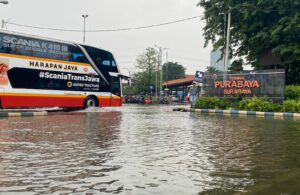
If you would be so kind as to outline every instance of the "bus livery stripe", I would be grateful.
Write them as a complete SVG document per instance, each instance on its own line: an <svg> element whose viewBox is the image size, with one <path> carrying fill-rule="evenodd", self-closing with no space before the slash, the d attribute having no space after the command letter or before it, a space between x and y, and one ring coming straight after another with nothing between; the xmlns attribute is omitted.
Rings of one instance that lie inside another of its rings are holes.
<svg viewBox="0 0 300 195"><path fill-rule="evenodd" d="M86 98L86 95L82 95L66 94L37 94L21 93L3 93L5 94L1 94L0 97L3 96L14 96L31 97L48 97L65 98ZM111 99L109 98L120 100L118 99L122 99L118 96L112 96L108 95L106 96L97 96L97 98L102 99Z"/></svg>
<svg viewBox="0 0 300 195"><path fill-rule="evenodd" d="M11 93L6 93L0 95L1 101L1 106L6 107L14 106L19 107L17 106L24 107L43 107L43 105L53 106L53 107L62 105L65 107L82 107L86 96L82 95L66 95L44 94L33 94ZM120 106L121 104L121 98L117 96L97 96L98 99L101 107L114 106Z"/></svg>

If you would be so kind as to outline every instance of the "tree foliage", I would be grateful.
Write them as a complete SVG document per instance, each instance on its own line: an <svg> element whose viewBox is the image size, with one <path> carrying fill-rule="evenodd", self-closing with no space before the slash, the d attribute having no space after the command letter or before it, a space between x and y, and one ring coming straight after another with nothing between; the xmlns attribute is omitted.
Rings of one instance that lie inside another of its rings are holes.
<svg viewBox="0 0 300 195"><path fill-rule="evenodd" d="M166 72L167 74L167 79L170 80L179 78L185 76L185 68L181 65L176 62L171 62L165 63L162 67L162 71L158 72L158 52L154 48L148 47L145 52L137 57L136 62L136 66L139 71L132 75L132 86L124 85L124 95L134 95L147 94L151 93L154 94L155 90L156 83L156 79L160 82L161 77L160 72L162 75L162 83L166 78ZM167 72L165 71L167 66ZM152 87L152 89L149 88Z"/></svg>
<svg viewBox="0 0 300 195"><path fill-rule="evenodd" d="M166 62L162 67L162 73L163 81L170 80L172 80L184 77L185 75L186 68L176 62Z"/></svg>
<svg viewBox="0 0 300 195"><path fill-rule="evenodd" d="M146 94L146 93L150 92L149 87L151 86L155 86L155 80L157 69L158 59L158 55L157 51L153 48L150 47L146 49L146 52L138 56L136 60L136 66L139 71L140 72L135 73L133 77L134 85L138 88L137 92L140 93Z"/></svg>
<svg viewBox="0 0 300 195"><path fill-rule="evenodd" d="M282 65L288 69L287 82L300 83L299 73L300 59L300 0L226 0L200 0L198 5L204 8L205 10L203 19L207 22L204 28L204 36L206 41L205 46L211 41L214 47L215 48L224 48L226 24L224 17L230 10L232 16L231 25L231 55L233 56L246 57L247 62L256 68L260 68L261 64L260 60L263 53L270 51L280 57ZM289 80L289 74L298 75L297 80Z"/></svg>
<svg viewBox="0 0 300 195"><path fill-rule="evenodd" d="M148 47L145 52L139 55L136 60L136 67L138 71L132 75L132 87L126 86L124 89L124 94L127 95L138 95L145 94L154 93L156 81L156 77L158 60L158 54L157 52L154 48ZM150 89L150 86L152 86L152 89Z"/></svg>
<svg viewBox="0 0 300 195"><path fill-rule="evenodd" d="M148 71L152 72L154 71L156 66L157 66L158 61L158 57L156 56L158 55L157 51L153 48L150 47L146 49L146 52L138 56L136 60L136 67L142 71Z"/></svg>
<svg viewBox="0 0 300 195"><path fill-rule="evenodd" d="M211 66L207 66L206 69L206 71L204 72L209 73L220 73L220 71L216 69L216 68Z"/></svg>
<svg viewBox="0 0 300 195"><path fill-rule="evenodd" d="M239 59L234 61L233 61L230 66L229 69L231 71L243 71L243 59Z"/></svg>

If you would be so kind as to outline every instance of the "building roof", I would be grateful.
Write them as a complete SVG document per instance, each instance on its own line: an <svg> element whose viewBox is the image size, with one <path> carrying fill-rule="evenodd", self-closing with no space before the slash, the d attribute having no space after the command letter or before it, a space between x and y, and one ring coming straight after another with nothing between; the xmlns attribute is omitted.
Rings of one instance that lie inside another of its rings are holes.
<svg viewBox="0 0 300 195"><path fill-rule="evenodd" d="M163 87L164 86L180 85L192 83L195 79L195 75L186 75L184 76L186 77L173 80L170 80L162 83Z"/></svg>

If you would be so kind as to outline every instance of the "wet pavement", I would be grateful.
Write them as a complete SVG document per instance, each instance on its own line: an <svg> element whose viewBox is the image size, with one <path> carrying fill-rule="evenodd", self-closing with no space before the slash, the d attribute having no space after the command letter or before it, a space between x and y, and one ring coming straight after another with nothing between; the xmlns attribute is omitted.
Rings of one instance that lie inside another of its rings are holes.
<svg viewBox="0 0 300 195"><path fill-rule="evenodd" d="M64 113L51 113L47 116L16 118L0 118L0 194L154 194L230 194L246 192L253 194L297 194L300 190L300 122L289 119L257 118L253 117L237 117L178 112L172 112L173 106L148 106L126 105L120 108L103 108L80 112Z"/></svg>

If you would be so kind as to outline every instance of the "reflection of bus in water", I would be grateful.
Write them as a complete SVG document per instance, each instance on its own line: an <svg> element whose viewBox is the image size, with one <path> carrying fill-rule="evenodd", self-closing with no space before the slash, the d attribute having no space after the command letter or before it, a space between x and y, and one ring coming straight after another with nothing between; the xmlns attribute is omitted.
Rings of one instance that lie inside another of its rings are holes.
<svg viewBox="0 0 300 195"><path fill-rule="evenodd" d="M38 37L0 30L0 103L2 108L31 107L50 107L79 108L97 106L103 107L108 106L122 106L121 76L116 61L111 53L101 49L86 45Z"/></svg>

